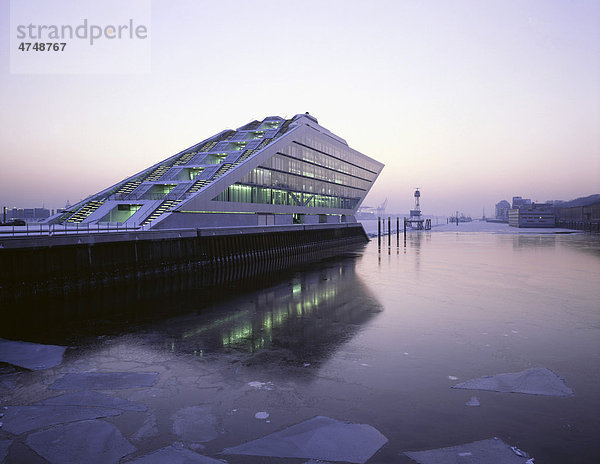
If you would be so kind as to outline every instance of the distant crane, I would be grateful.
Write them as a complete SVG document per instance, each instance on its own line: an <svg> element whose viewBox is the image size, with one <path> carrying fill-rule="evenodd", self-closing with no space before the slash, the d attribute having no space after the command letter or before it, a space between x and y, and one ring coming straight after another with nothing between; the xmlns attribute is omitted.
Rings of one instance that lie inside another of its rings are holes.
<svg viewBox="0 0 600 464"><path fill-rule="evenodd" d="M377 216L381 216L385 215L385 211L388 203L388 199L386 198L384 202L376 208L376 210Z"/></svg>

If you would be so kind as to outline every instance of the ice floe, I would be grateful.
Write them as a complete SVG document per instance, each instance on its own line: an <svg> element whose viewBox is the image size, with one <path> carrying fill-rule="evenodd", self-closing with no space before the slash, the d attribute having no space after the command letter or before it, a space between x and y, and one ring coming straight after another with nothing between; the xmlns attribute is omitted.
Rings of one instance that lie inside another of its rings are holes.
<svg viewBox="0 0 600 464"><path fill-rule="evenodd" d="M252 382L248 382L248 385L253 388L260 389L269 390L273 390L275 385L271 382L270 382L250 381Z"/></svg>
<svg viewBox="0 0 600 464"><path fill-rule="evenodd" d="M10 406L5 414L3 430L16 435L38 429L48 426L70 422L120 415L123 411L115 409L92 407L71 406L63 405L35 405L31 406Z"/></svg>
<svg viewBox="0 0 600 464"><path fill-rule="evenodd" d="M61 364L66 347L51 345L45 345L19 341L13 341L0 339L0 361L31 370L44 370Z"/></svg>
<svg viewBox="0 0 600 464"><path fill-rule="evenodd" d="M270 416L269 413L268 413L264 411L260 411L260 412L255 413L254 417L257 419L262 419L262 420L266 419Z"/></svg>
<svg viewBox="0 0 600 464"><path fill-rule="evenodd" d="M146 419L142 425L131 437L131 439L138 442L155 436L159 433L158 429L156 416L154 414L150 414Z"/></svg>
<svg viewBox="0 0 600 464"><path fill-rule="evenodd" d="M12 440L0 440L0 462L1 464L8 454L9 449L12 443Z"/></svg>
<svg viewBox="0 0 600 464"><path fill-rule="evenodd" d="M90 373L69 373L60 378L52 384L49 388L55 390L109 390L124 389L146 387L151 387L158 377L158 373L154 372L143 372L139 373L131 372L113 372L103 373L94 372Z"/></svg>
<svg viewBox="0 0 600 464"><path fill-rule="evenodd" d="M83 390L65 394L47 399L35 404L42 405L70 405L75 406L98 407L123 410L124 411L146 411L147 407L130 401L115 397L92 391Z"/></svg>
<svg viewBox="0 0 600 464"><path fill-rule="evenodd" d="M300 458L337 461L343 461L353 463L364 463L387 442L387 438L370 425L344 422L322 416L318 416L277 432L239 446L225 449L222 454L265 456L285 458Z"/></svg>
<svg viewBox="0 0 600 464"><path fill-rule="evenodd" d="M562 379L551 370L544 368L531 368L520 372L514 373L505 373L473 379L455 385L451 388L478 390L487 390L501 392L513 392L537 395L554 396L569 396L573 395L573 391L567 386Z"/></svg>
<svg viewBox="0 0 600 464"><path fill-rule="evenodd" d="M134 446L125 439L114 425L101 421L83 421L69 424L30 434L25 441L27 445L52 464L107 464L118 463L120 459L136 450Z"/></svg>
<svg viewBox="0 0 600 464"><path fill-rule="evenodd" d="M206 442L212 440L218 436L217 423L217 417L211 413L211 408L208 406L190 406L178 410L171 418L173 422L173 432L183 440L187 442Z"/></svg>
<svg viewBox="0 0 600 464"><path fill-rule="evenodd" d="M173 446L168 446L154 452L133 460L131 461L127 461L127 464L163 464L167 463L172 464L223 464L225 462L204 456L190 450L180 449Z"/></svg>
<svg viewBox="0 0 600 464"><path fill-rule="evenodd" d="M472 396L465 404L468 406L472 407L476 407L480 406L480 402L478 398L476 396Z"/></svg>
<svg viewBox="0 0 600 464"><path fill-rule="evenodd" d="M533 464L533 460L525 453L519 450L520 454L517 454L513 448L497 438L493 438L465 444L444 448L423 451L405 452L408 457L421 464L474 464L483 463L506 464Z"/></svg>

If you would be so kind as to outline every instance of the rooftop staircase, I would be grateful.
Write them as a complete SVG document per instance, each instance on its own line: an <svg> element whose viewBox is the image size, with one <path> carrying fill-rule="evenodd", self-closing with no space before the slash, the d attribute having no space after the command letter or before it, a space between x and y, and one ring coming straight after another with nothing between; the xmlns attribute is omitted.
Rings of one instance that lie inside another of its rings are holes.
<svg viewBox="0 0 600 464"><path fill-rule="evenodd" d="M92 200L86 204L72 215L69 218L66 222L71 223L80 223L86 218L100 207L104 202L104 200Z"/></svg>
<svg viewBox="0 0 600 464"><path fill-rule="evenodd" d="M154 220L160 216L164 213L173 209L176 205L183 200L166 200L159 205L141 224L142 226L146 225Z"/></svg>

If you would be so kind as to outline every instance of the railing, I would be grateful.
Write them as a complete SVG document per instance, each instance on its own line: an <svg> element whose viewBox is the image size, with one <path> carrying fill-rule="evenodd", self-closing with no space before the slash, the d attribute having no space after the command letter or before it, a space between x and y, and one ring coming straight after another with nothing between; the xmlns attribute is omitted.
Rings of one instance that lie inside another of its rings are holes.
<svg viewBox="0 0 600 464"><path fill-rule="evenodd" d="M28 224L24 226L6 226L0 225L0 238L14 237L45 236L72 235L123 232L149 230L149 226L145 225L113 222L114 223L105 223L92 225L88 224Z"/></svg>
<svg viewBox="0 0 600 464"><path fill-rule="evenodd" d="M142 193L138 195L127 194L117 195L112 195L106 198L109 200L123 201L152 200L171 200L178 199L181 195L181 191L164 194L162 193Z"/></svg>

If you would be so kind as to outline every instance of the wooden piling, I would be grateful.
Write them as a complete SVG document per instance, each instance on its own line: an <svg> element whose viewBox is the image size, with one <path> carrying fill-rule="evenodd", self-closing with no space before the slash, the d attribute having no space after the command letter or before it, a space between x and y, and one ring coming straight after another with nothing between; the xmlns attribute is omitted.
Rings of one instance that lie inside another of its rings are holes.
<svg viewBox="0 0 600 464"><path fill-rule="evenodd" d="M378 217L378 248L380 252L381 246L381 217Z"/></svg>

